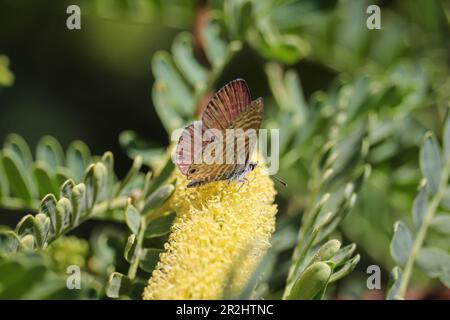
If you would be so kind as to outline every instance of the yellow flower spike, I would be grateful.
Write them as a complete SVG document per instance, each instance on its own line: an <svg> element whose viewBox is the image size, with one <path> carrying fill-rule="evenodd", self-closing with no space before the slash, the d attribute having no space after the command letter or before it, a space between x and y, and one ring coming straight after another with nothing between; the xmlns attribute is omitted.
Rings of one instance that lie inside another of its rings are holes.
<svg viewBox="0 0 450 320"><path fill-rule="evenodd" d="M276 194L272 180L257 166L254 171L247 175L248 182L241 187L241 183L216 182L193 188L186 188L188 181L178 171L174 174L177 178L176 190L164 208L178 212L168 241L165 245L166 251L160 255L160 259L154 270L143 295L143 299L221 299L227 294L236 294L244 287L248 279L270 245L269 240L275 228L275 216L277 209L274 200Z"/></svg>

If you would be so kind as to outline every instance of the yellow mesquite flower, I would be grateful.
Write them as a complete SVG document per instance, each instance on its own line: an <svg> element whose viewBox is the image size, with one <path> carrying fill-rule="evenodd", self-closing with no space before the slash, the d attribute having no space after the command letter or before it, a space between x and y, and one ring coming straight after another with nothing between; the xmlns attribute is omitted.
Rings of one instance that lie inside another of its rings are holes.
<svg viewBox="0 0 450 320"><path fill-rule="evenodd" d="M187 180L179 172L175 173L177 184L175 191L165 207L166 210L173 210L177 212L168 241L157 265L154 270L143 295L143 299L221 299L227 294L236 294L241 290L267 250L270 246L269 239L275 228L275 216L277 209L274 200L276 194L272 180L257 166L254 171L247 175L248 182L241 187L241 183L216 182L193 188L186 188Z"/></svg>

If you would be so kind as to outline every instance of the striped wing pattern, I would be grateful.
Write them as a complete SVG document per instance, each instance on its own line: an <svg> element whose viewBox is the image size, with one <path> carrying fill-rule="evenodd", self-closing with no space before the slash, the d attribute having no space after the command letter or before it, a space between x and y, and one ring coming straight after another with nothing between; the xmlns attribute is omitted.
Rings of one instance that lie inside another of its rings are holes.
<svg viewBox="0 0 450 320"><path fill-rule="evenodd" d="M246 83L243 79L237 79L227 84L218 91L213 97L204 110L201 119L203 124L206 129L216 129L223 130L227 129L236 118L241 113L251 104L251 97L249 89Z"/></svg>
<svg viewBox="0 0 450 320"><path fill-rule="evenodd" d="M245 138L245 143L237 143L235 136L233 145L235 146L234 150L228 150L228 152L233 152L237 161L236 155L244 156L246 159L241 159L241 163L219 164L193 163L196 156L201 155L205 147L210 143L217 143L222 144L221 150L223 150L223 159L226 159L226 129L242 129L238 132L245 132L250 129L258 130L261 124L263 115L263 102L262 98L251 101L250 93L245 81L240 78L229 83L219 90L207 105L202 115L202 120L203 130L212 129L217 129L221 131L224 138L222 140L214 142L203 142L200 151L194 152L194 146L192 141L187 137L192 137L195 131L193 123L186 127L181 136L177 146L177 165L181 172L186 175L188 179L203 183L229 179L246 168L250 155L254 148L257 136L252 139ZM243 164L242 160L246 160Z"/></svg>
<svg viewBox="0 0 450 320"><path fill-rule="evenodd" d="M214 181L227 180L233 177L234 174L241 172L244 170L248 162L250 155L254 148L254 142L256 142L256 135L255 140L251 140L245 137L245 144L239 143L235 140L234 143L235 149L230 151L234 152L235 160L237 155L243 155L245 158L245 163L240 162L240 163L207 164L203 163L199 164L193 164L189 167L189 171L195 171L188 176L189 179L207 182ZM263 111L263 100L260 98L251 103L248 108L237 117L232 123L228 129L240 129L244 132L250 129L259 130L262 121ZM222 143L223 159L226 159L226 147L225 149L226 138L215 143ZM241 147L238 150L237 147Z"/></svg>
<svg viewBox="0 0 450 320"><path fill-rule="evenodd" d="M197 146L194 145L194 141L196 140L195 136L198 134L202 135L202 132L196 132L196 128L198 127L197 122L194 122L185 127L179 139L176 150L176 157L177 165L181 172L186 175L190 165L194 162L194 159L196 155L196 152L201 152L201 149Z"/></svg>

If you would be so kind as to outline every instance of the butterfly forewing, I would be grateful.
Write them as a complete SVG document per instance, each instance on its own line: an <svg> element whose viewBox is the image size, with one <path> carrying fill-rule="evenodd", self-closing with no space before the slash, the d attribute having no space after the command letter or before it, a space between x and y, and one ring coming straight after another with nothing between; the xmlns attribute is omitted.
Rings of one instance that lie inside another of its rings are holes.
<svg viewBox="0 0 450 320"><path fill-rule="evenodd" d="M177 165L181 172L186 175L188 179L201 183L213 181L232 179L236 174L243 172L248 164L251 154L255 146L257 137L257 131L260 127L263 115L263 104L262 97L252 102L249 90L244 80L238 79L229 83L216 93L205 109L202 115L202 129L198 129L196 122L186 127L180 137L177 147ZM222 152L221 163L207 163L203 161L197 162L198 157L203 157L206 147L216 147ZM210 129L220 130L221 138L203 141L195 146L193 139L194 135L200 132L204 133Z"/></svg>
<svg viewBox="0 0 450 320"><path fill-rule="evenodd" d="M227 129L238 116L241 113L251 104L251 97L249 89L246 83L243 79L237 79L227 84L216 93L205 108L202 115L202 120L203 126L207 129L216 129L223 130Z"/></svg>
<svg viewBox="0 0 450 320"><path fill-rule="evenodd" d="M235 157L238 161L238 164L241 164L243 159L245 159L245 164L247 164L256 144L257 136L257 130L260 128L263 116L263 101L261 97L252 102L250 106L236 118L231 125L229 129L234 129L234 148Z"/></svg>
<svg viewBox="0 0 450 320"><path fill-rule="evenodd" d="M251 103L249 107L236 118L227 129L234 129L231 131L224 131L224 137L220 140L213 142L210 146L214 144L222 144L219 148L223 153L221 158L224 163L214 163L210 164L204 163L192 164L188 169L193 172L189 176L190 179L205 181L214 181L230 179L234 174L243 170L246 166L254 149L257 137L257 131L260 127L263 114L263 100L260 98ZM244 138L240 141L238 141L239 138Z"/></svg>

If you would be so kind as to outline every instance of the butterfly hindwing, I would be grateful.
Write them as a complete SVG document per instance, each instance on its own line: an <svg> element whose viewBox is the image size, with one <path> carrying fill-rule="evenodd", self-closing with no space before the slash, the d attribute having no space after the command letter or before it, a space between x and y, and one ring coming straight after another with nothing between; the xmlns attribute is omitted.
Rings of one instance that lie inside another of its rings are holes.
<svg viewBox="0 0 450 320"><path fill-rule="evenodd" d="M203 141L203 130L202 125L200 121L195 121L190 124L184 128L179 138L176 149L176 163L180 171L185 175L186 175L190 166L194 163L194 159L202 155L203 150L211 141Z"/></svg>

